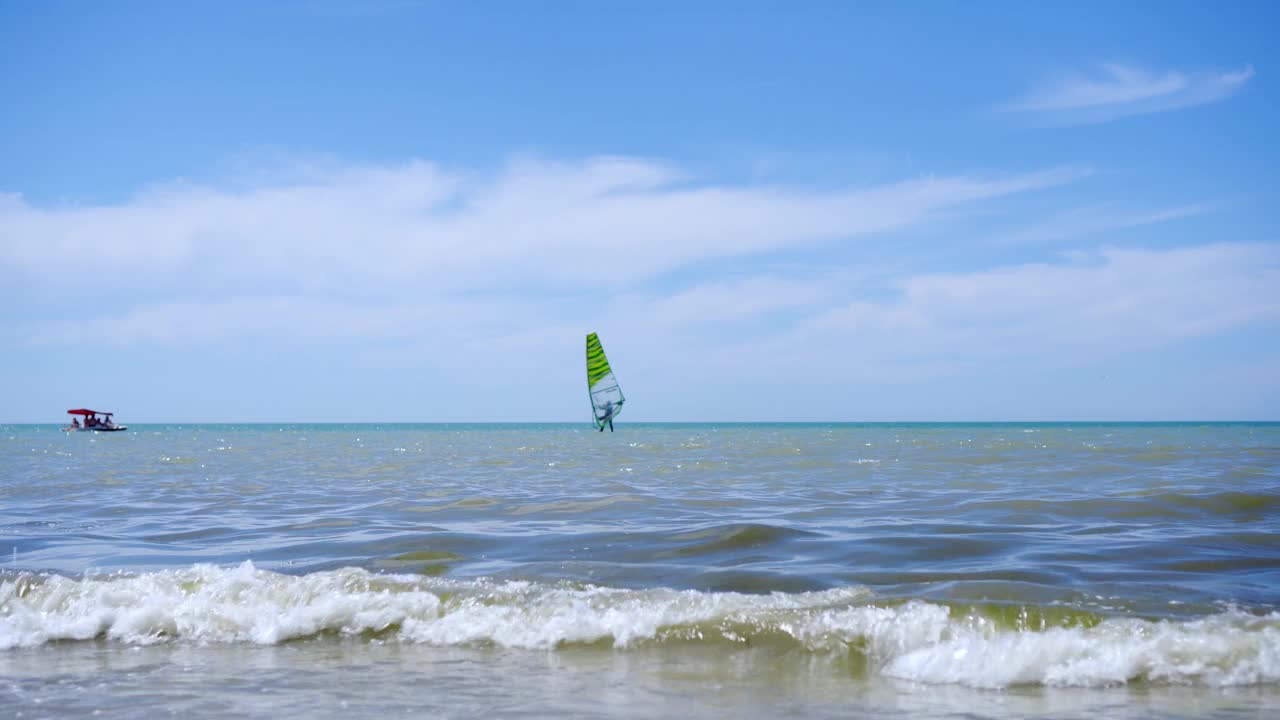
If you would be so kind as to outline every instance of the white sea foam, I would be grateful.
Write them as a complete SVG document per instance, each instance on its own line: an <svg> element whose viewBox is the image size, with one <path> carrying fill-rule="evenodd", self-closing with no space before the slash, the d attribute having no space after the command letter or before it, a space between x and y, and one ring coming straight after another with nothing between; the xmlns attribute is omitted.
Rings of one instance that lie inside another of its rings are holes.
<svg viewBox="0 0 1280 720"><path fill-rule="evenodd" d="M1154 682L1227 686L1280 682L1280 616L1273 614L1263 617L1232 611L1205 618L1182 622L1109 619L1091 628L1057 628L1039 632L986 632L969 628L951 628L936 641L892 657L882 670L886 675L928 683L954 683L978 687L1002 687L1019 684L1040 684L1054 686L1090 686L1119 685L1139 678Z"/></svg>
<svg viewBox="0 0 1280 720"><path fill-rule="evenodd" d="M383 575L352 568L294 576L264 571L247 562L233 569L202 565L186 569L75 580L58 576L10 575L0 583L0 650L37 646L54 641L101 639L128 644L167 642L271 644L328 633L351 635L374 633L388 639L448 646L485 645L549 650L568 644L598 644L618 649L647 645L714 642L750 645L781 642L820 654L862 653L874 671L915 682L991 687L1017 685L1092 686L1121 684L1133 681L1218 686L1280 683L1280 614L1261 616L1233 610L1194 620L1164 621L1118 618L1039 631L1010 630L980 615L955 616L946 606L918 601L888 606L872 604L869 592L857 587L805 593L754 595L658 589L632 590L562 584L441 579L407 575Z"/></svg>
<svg viewBox="0 0 1280 720"><path fill-rule="evenodd" d="M37 645L54 640L105 638L129 643L148 644L174 638L205 642L248 642L269 644L326 631L353 633L381 630L412 616L434 614L440 603L438 595L403 583L380 586L377 577L360 570L346 570L295 577L259 570L247 562L231 569L199 564L189 569L104 578L95 577L77 581L54 575L37 582L22 578L0 583L0 648Z"/></svg>

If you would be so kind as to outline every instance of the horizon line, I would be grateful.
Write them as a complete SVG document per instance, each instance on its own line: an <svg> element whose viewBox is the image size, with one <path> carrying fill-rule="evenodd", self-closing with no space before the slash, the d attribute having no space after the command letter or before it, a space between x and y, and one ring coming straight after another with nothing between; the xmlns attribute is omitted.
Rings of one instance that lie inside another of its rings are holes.
<svg viewBox="0 0 1280 720"><path fill-rule="evenodd" d="M633 425L832 425L933 424L977 425L994 424L1280 424L1280 419L1197 419L1076 419L916 420L637 420L618 424ZM484 421L449 420L442 421L398 420L309 421L305 420L221 420L213 421L160 420L122 423L125 427L168 425L433 425L467 425L496 426L519 425L592 425L589 421L530 420ZM47 422L0 421L0 426L24 425L66 427L67 423Z"/></svg>

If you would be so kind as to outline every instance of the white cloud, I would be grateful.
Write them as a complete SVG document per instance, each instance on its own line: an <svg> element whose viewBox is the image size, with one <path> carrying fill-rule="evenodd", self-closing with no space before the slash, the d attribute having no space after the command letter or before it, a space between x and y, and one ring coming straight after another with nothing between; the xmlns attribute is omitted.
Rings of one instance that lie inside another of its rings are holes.
<svg viewBox="0 0 1280 720"><path fill-rule="evenodd" d="M449 173L429 164L353 169L235 193L179 184L150 190L125 207L38 210L10 195L0 213L6 264L64 287L68 272L142 287L153 282L198 289L151 293L156 300L94 305L68 320L27 325L28 345L209 346L241 341L382 345L449 363L450 347L482 354L556 345L550 339L605 325L639 337L673 363L687 350L749 374L741 359L793 373L813 348L823 347L886 378L950 372L959 365L996 356L1049 354L1058 359L1116 349L1149 347L1277 316L1280 278L1274 245L1217 244L1173 250L1109 249L1049 263L1011 265L974 273L912 274L909 268L759 266L733 274L706 271L706 262L831 240L929 220L935 211L1071 180L1078 171L1050 171L997 180L954 178L916 180L871 188L816 192L787 188L739 188L693 185L677 168L615 157L571 164L519 161L493 178ZM1106 227L1161 222L1201 211L1198 205L1113 216ZM653 283L663 272L692 266L704 268L684 283ZM867 299L887 288L897 293L885 301Z"/></svg>
<svg viewBox="0 0 1280 720"><path fill-rule="evenodd" d="M794 403L790 413L840 413L851 393L876 391L892 406L891 386L936 381L941 386L976 369L1085 364L1110 354L1146 350L1280 320L1280 248L1274 245L1220 243L1170 249L1112 248L967 272L923 273L899 255L878 266L834 245L860 236L946 219L983 201L1068 182L1083 171L1057 170L999 178L934 178L835 190L706 184L664 163L622 158L600 158L572 164L520 159L494 175L449 171L428 163L309 171L234 191L185 183L152 188L123 206L36 208L14 195L0 199L0 267L31 285L66 288L70 277L92 283L119 282L105 302L23 310L25 352L94 346L149 349L214 350L268 363L283 350L311 351L334 372L421 373L486 407L547 382L578 386L582 333L600 329L629 386L650 399L650 417L683 417L686 409L768 418L769 408L748 403ZM1077 218L1083 230L1165 222L1201 212L1204 206L1188 205L1140 213L1117 207ZM824 389L820 397L791 397L800 382ZM816 251L783 264L775 253L795 248ZM740 406L719 406L712 383ZM964 257L972 242L937 248ZM754 390L749 397L729 392L745 382Z"/></svg>
<svg viewBox="0 0 1280 720"><path fill-rule="evenodd" d="M1075 74L1061 78L1001 107L1004 111L1032 115L1051 122L1074 123L1101 122L1128 115L1158 112L1213 102L1227 98L1241 89L1255 73L1252 67L1233 72L1214 73L1154 72L1126 65L1106 64L1091 74Z"/></svg>
<svg viewBox="0 0 1280 720"><path fill-rule="evenodd" d="M62 288L83 281L101 289L270 287L273 294L416 292L431 295L518 287L569 288L621 288L693 263L816 245L927 221L941 210L1072 181L1087 171L1062 169L997 178L951 177L915 179L887 185L830 190L695 183L664 163L607 156L570 164L519 160L492 177L455 172L422 161L389 168L346 168L321 176L234 191L180 183L150 189L122 206L37 208L15 195L0 196L0 263L34 278L58 276Z"/></svg>
<svg viewBox="0 0 1280 720"><path fill-rule="evenodd" d="M1280 249L1273 245L1224 243L1168 250L1109 249L1072 257L1058 264L1021 264L978 272L916 275L900 281L898 298L878 303L858 301L829 310L807 322L797 338L807 343L824 342L823 337L842 342L855 338L865 343L867 353L932 362L939 358L985 362L991 359L1038 358L1037 362L1074 363L1109 354L1162 346L1185 339L1204 336L1256 323L1280 321Z"/></svg>
<svg viewBox="0 0 1280 720"><path fill-rule="evenodd" d="M756 275L748 277L720 280L715 279L665 293L648 292L622 294L611 302L613 312L646 317L649 326L664 328L667 333L691 333L705 337L711 329L740 333L746 325L770 321L773 314L800 311L834 301L844 294L839 286L828 277L813 278L772 275Z"/></svg>

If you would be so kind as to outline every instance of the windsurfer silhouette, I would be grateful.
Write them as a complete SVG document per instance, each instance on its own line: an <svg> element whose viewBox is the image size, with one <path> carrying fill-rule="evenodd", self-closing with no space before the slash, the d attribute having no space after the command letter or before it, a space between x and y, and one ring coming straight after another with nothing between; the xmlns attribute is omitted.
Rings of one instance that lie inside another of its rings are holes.
<svg viewBox="0 0 1280 720"><path fill-rule="evenodd" d="M611 433L614 431L612 419L614 404L610 399L603 407L603 419L600 424L599 431L603 433L606 423Z"/></svg>

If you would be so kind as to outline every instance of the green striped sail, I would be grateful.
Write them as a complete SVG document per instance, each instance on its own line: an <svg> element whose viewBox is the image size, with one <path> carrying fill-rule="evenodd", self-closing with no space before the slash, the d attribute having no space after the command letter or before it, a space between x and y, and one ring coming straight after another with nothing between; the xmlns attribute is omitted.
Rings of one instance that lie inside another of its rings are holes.
<svg viewBox="0 0 1280 720"><path fill-rule="evenodd" d="M592 332L586 336L586 362L588 387L593 410L593 421L598 429L619 413L625 400L606 357L601 343L596 333Z"/></svg>

